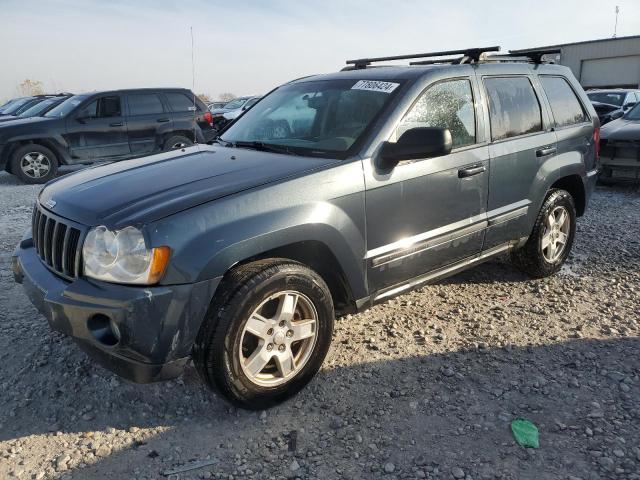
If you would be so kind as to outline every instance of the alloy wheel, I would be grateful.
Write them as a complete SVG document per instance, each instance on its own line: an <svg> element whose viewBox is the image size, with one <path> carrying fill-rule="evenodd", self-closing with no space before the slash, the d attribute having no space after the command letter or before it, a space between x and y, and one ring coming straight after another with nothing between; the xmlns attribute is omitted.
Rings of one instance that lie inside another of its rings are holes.
<svg viewBox="0 0 640 480"><path fill-rule="evenodd" d="M273 387L285 383L294 377L305 366L313 351L317 338L318 315L312 302L302 293L294 291L281 291L264 300L254 311L244 325L239 352L241 368L250 381L260 386Z"/></svg>
<svg viewBox="0 0 640 480"><path fill-rule="evenodd" d="M41 178L46 176L49 172L51 168L51 162L47 156L40 152L29 152L23 156L20 162L20 167L23 173L29 177L34 178Z"/></svg>
<svg viewBox="0 0 640 480"><path fill-rule="evenodd" d="M551 211L544 222L545 228L542 236L541 247L543 255L546 261L550 263L554 263L563 255L568 239L570 228L570 215L566 208L562 206L558 206Z"/></svg>

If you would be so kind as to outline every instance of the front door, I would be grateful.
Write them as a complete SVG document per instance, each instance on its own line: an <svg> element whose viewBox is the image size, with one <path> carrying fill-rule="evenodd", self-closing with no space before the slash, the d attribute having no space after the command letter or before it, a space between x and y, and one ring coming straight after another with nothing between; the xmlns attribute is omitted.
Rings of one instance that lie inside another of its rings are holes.
<svg viewBox="0 0 640 480"><path fill-rule="evenodd" d="M107 95L89 100L87 104L83 105L70 115L67 121L67 128L66 137L72 157L79 160L98 161L104 159L124 158L130 155L125 119L122 114L122 103L120 95Z"/></svg>
<svg viewBox="0 0 640 480"><path fill-rule="evenodd" d="M488 147L478 142L474 99L475 81L471 76L438 82L428 87L406 114L396 130L395 140L407 129L415 127L445 127L451 131L453 142L452 154L440 157L400 163L390 174L380 174L373 165L365 172L366 188L367 265L370 291L379 296L400 287L413 278L468 257L478 254L481 250L485 233L488 180Z"/></svg>

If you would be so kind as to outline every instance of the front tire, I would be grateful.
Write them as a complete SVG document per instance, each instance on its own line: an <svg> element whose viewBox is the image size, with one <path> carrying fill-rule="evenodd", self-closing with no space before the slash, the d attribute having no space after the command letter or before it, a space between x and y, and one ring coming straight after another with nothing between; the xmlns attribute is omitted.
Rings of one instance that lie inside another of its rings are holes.
<svg viewBox="0 0 640 480"><path fill-rule="evenodd" d="M520 249L512 253L512 261L517 267L534 278L543 278L554 274L559 271L569 255L574 240L576 225L576 212L573 198L567 191L559 189L552 189L548 193L536 221L532 232L526 244Z"/></svg>
<svg viewBox="0 0 640 480"><path fill-rule="evenodd" d="M299 263L282 259L267 259L238 267L227 275L220 286L196 340L193 357L197 369L204 382L211 388L218 390L235 405L251 409L264 409L279 403L296 394L310 381L320 368L329 348L333 331L334 311L329 289L321 277L314 271Z"/></svg>
<svg viewBox="0 0 640 480"><path fill-rule="evenodd" d="M16 149L11 158L11 172L15 175L23 182L29 184L43 184L54 178L57 174L58 168L58 161L56 156L50 149L38 144L28 144Z"/></svg>

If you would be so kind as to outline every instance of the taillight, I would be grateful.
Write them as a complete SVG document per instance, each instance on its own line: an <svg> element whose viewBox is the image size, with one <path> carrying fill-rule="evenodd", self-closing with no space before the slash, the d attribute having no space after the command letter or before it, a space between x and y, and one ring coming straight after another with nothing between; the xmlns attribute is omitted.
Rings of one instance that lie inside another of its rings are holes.
<svg viewBox="0 0 640 480"><path fill-rule="evenodd" d="M599 159L600 155L600 127L597 127L594 129L593 138L595 149L596 159Z"/></svg>
<svg viewBox="0 0 640 480"><path fill-rule="evenodd" d="M213 117L211 112L208 111L204 113L204 120L211 126L213 126Z"/></svg>

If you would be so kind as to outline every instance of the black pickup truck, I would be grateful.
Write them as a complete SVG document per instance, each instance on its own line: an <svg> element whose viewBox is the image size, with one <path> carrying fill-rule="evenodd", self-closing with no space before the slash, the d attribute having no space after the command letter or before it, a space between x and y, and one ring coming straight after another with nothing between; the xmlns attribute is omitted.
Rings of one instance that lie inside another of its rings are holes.
<svg viewBox="0 0 640 480"><path fill-rule="evenodd" d="M102 161L121 160L211 141L215 135L212 116L205 104L188 89L166 89L138 89L98 92L73 96L48 112L44 116L12 121L0 126L0 167L27 183L44 183L54 178L60 165L87 164Z"/></svg>

